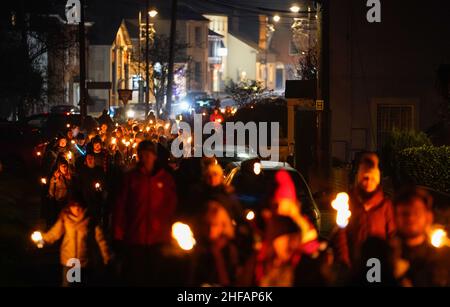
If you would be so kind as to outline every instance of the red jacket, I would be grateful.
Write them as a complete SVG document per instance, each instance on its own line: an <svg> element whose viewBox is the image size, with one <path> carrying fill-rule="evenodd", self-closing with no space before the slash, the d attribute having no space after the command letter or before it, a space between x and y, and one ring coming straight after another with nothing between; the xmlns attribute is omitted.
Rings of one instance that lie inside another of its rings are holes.
<svg viewBox="0 0 450 307"><path fill-rule="evenodd" d="M171 226L173 222L177 200L175 182L169 173L162 169L151 175L145 174L141 168L136 168L126 175L117 200L113 214L113 227L114 239L129 245L150 245L160 243L166 243L170 242L171 234Z"/></svg>
<svg viewBox="0 0 450 307"><path fill-rule="evenodd" d="M391 200L386 198L381 188L369 199L363 201L355 190L350 193L350 209L352 213L348 225L345 229L338 231L337 236L335 238L335 244L337 249L338 259L345 263L350 264L352 260L368 237L377 237L383 239L387 239L393 236L395 231L393 208Z"/></svg>
<svg viewBox="0 0 450 307"><path fill-rule="evenodd" d="M390 199L386 198L382 190L380 189L369 199L364 201L359 197L357 192L353 191L350 195L350 209L352 213L347 229L348 237L354 245L360 245L369 237L378 237L384 239L386 239L394 234L395 228L392 203Z"/></svg>

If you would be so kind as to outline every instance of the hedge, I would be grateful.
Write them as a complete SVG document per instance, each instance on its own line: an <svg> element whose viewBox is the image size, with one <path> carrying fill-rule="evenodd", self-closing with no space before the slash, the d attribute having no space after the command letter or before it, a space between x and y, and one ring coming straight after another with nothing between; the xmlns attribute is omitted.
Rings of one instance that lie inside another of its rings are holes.
<svg viewBox="0 0 450 307"><path fill-rule="evenodd" d="M397 157L396 172L401 183L413 183L429 187L441 192L450 193L450 146L444 146L438 147L426 145L425 146L408 148L400 151Z"/></svg>

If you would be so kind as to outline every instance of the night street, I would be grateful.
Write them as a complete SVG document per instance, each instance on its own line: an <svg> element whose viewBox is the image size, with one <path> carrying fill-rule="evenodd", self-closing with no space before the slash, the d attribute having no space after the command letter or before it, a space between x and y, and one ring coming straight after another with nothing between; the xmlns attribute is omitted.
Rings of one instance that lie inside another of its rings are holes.
<svg viewBox="0 0 450 307"><path fill-rule="evenodd" d="M3 72L0 83L0 287L171 287L178 290L172 302L281 302L276 288L311 287L450 287L450 33L450 1L433 0L416 6L405 0L113 0L18 0L1 3L0 23L0 66ZM213 289L224 289L220 296ZM226 292L235 287L243 291Z"/></svg>

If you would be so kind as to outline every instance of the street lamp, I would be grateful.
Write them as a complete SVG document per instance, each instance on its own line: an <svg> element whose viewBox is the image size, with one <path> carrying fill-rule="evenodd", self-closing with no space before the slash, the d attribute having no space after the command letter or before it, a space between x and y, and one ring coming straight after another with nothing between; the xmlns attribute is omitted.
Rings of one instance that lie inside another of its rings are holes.
<svg viewBox="0 0 450 307"><path fill-rule="evenodd" d="M281 18L278 14L273 16L273 20L276 24L277 23L280 21Z"/></svg>
<svg viewBox="0 0 450 307"><path fill-rule="evenodd" d="M300 11L300 7L296 4L294 4L290 7L290 11L293 13L298 13Z"/></svg>
<svg viewBox="0 0 450 307"><path fill-rule="evenodd" d="M148 12L148 13L151 18L157 17L156 16L158 13L158 11L154 9L153 9Z"/></svg>

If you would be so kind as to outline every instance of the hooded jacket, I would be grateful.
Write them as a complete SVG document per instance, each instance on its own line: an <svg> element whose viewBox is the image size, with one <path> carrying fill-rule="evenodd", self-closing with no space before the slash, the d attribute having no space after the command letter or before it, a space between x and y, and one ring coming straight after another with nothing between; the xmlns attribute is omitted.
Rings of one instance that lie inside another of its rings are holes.
<svg viewBox="0 0 450 307"><path fill-rule="evenodd" d="M63 266L67 266L68 260L72 258L79 259L81 267L86 267L94 258L98 245L104 264L109 263L111 256L111 252L102 230L86 212L86 208L79 216L74 216L68 209L64 209L61 213L56 223L47 233L43 234L43 238L44 242L51 244L63 237L60 252L60 262Z"/></svg>

